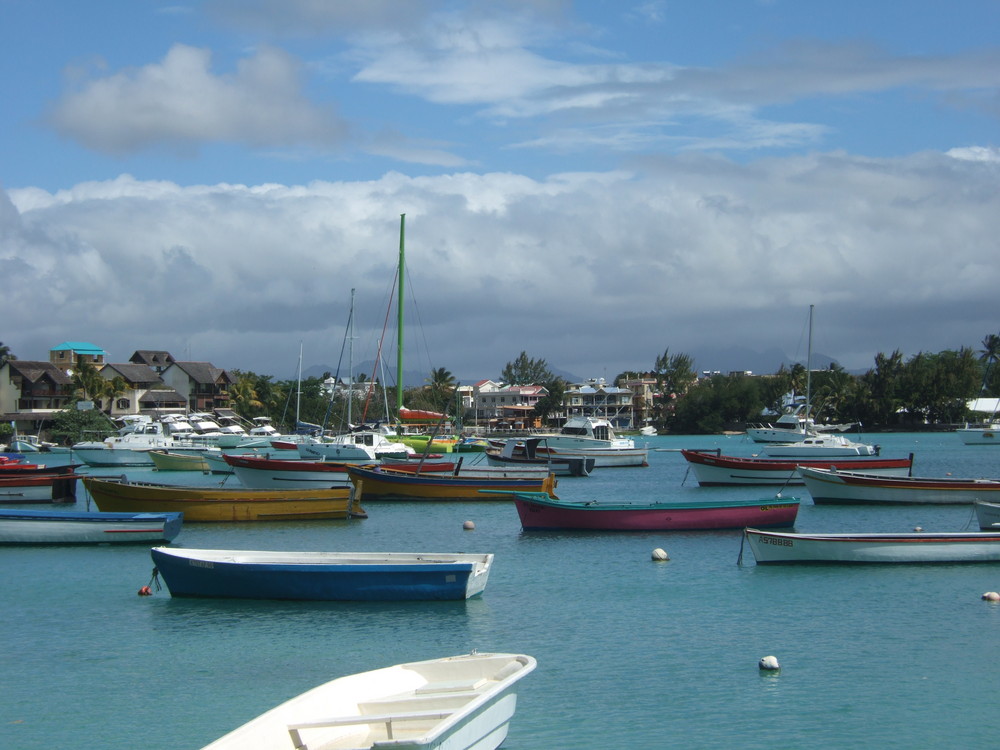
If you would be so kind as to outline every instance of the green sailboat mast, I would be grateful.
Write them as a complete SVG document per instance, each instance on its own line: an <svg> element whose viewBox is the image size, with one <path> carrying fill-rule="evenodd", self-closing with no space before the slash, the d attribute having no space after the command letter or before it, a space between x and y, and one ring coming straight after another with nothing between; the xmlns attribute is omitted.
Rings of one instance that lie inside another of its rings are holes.
<svg viewBox="0 0 1000 750"><path fill-rule="evenodd" d="M405 223L405 214L401 214L400 227L398 282L397 315L397 405L396 418L400 420L400 415L403 404L403 358L404 336L404 278L405 256L404 245Z"/></svg>

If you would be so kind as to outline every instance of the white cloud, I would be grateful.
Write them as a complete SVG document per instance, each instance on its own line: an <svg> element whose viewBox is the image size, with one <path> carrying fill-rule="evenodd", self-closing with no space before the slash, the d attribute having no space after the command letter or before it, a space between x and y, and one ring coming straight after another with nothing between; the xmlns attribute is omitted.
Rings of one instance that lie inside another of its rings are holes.
<svg viewBox="0 0 1000 750"><path fill-rule="evenodd" d="M374 181L246 186L187 186L130 179L85 183L52 195L36 189L10 192L13 203L0 213L7 330L4 340L19 357L32 359L63 340L91 340L122 361L138 348L178 350L174 354L286 377L304 340L312 362L330 362L339 350L350 289L358 289L360 359L377 338L394 274L399 213L406 213L409 279L422 329L412 340L426 343L432 366L445 366L461 378L494 375L522 350L584 377L649 366L662 350L694 352L706 347L784 348L795 341L809 303L823 316L821 349L850 367L868 366L875 352L934 350L975 344L996 328L995 292L1000 276L994 257L1000 223L995 162L925 154L894 160L863 159L834 153L742 164L701 156L646 161L641 172L563 174L539 181L515 174L454 174L414 179L394 172Z"/></svg>
<svg viewBox="0 0 1000 750"><path fill-rule="evenodd" d="M161 61L140 68L86 79L53 106L48 121L62 135L76 140L89 148L106 153L123 154L166 143L180 150L192 150L211 142L237 142L251 147L298 146L332 147L344 141L347 126L330 110L314 105L303 96L298 64L290 55L273 48L263 48L238 63L235 73L213 74L210 51L176 43Z"/></svg>

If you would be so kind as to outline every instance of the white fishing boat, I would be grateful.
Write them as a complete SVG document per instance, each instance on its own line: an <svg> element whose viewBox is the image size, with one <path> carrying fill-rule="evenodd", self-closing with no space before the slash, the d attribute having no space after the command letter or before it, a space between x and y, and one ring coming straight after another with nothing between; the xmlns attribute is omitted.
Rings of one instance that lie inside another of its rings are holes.
<svg viewBox="0 0 1000 750"><path fill-rule="evenodd" d="M763 531L747 527L745 537L758 564L801 563L955 563L1000 562L1000 532L929 533L919 532L897 534L889 533L864 533L806 534Z"/></svg>
<svg viewBox="0 0 1000 750"><path fill-rule="evenodd" d="M805 437L799 441L783 443L763 443L759 452L768 458L789 459L799 458L804 459L869 456L877 456L880 452L879 446L853 441L839 434L824 434Z"/></svg>
<svg viewBox="0 0 1000 750"><path fill-rule="evenodd" d="M850 440L842 435L825 430L844 430L851 425L827 425L822 431L817 429L812 416L812 404L811 371L813 315L814 305L809 305L807 361L806 366L806 399L799 409L789 415L784 415L784 429L788 429L789 438L782 440L781 433L766 430L762 431L747 430L747 434L756 442L763 443L761 453L768 458L783 459L831 458L853 456L878 456L880 447Z"/></svg>
<svg viewBox="0 0 1000 750"><path fill-rule="evenodd" d="M584 416L569 417L558 433L546 433L535 436L544 439L545 445L538 448L538 455L547 453L557 457L565 457L594 459L596 468L606 467L647 466L648 448L636 447L634 440L617 436L610 422L603 418Z"/></svg>
<svg viewBox="0 0 1000 750"><path fill-rule="evenodd" d="M990 502L977 500L974 504L977 521L980 529L987 530L1000 530L1000 502Z"/></svg>
<svg viewBox="0 0 1000 750"><path fill-rule="evenodd" d="M176 512L156 513L126 513L70 511L12 510L0 510L0 544L9 545L159 543L172 541L180 531L182 522L182 513Z"/></svg>
<svg viewBox="0 0 1000 750"><path fill-rule="evenodd" d="M988 479L941 477L880 476L857 472L799 466L798 471L815 503L826 504L880 503L885 504L968 504L993 497L1000 498L1000 479Z"/></svg>
<svg viewBox="0 0 1000 750"><path fill-rule="evenodd" d="M402 664L335 679L298 696L270 710L203 748L203 750L274 750L282 748L301 750L358 750L382 748L401 750L493 750L505 740L517 703L517 682L536 668L536 659L525 654L474 653L470 654Z"/></svg>
<svg viewBox="0 0 1000 750"><path fill-rule="evenodd" d="M975 425L967 425L955 431L964 444L969 445L1000 445L1000 422L990 422L985 424Z"/></svg>
<svg viewBox="0 0 1000 750"><path fill-rule="evenodd" d="M700 486L765 485L801 485L805 483L797 470L802 466L821 468L831 468L887 476L906 476L910 473L914 455L900 459L893 459L877 457L855 457L788 459L724 456L719 449L709 450L695 450L681 449L681 453L688 463Z"/></svg>

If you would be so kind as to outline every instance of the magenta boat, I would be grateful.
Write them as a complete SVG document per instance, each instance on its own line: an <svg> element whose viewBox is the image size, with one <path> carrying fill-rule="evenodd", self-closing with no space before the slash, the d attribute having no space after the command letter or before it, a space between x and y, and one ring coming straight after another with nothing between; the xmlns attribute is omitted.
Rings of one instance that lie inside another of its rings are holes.
<svg viewBox="0 0 1000 750"><path fill-rule="evenodd" d="M543 492L518 492L513 495L523 529L530 530L662 531L669 530L697 530L758 528L762 525L769 528L789 527L794 524L800 502L798 498L784 498L780 496L762 499L639 504L603 504L595 502L572 502L555 499Z"/></svg>

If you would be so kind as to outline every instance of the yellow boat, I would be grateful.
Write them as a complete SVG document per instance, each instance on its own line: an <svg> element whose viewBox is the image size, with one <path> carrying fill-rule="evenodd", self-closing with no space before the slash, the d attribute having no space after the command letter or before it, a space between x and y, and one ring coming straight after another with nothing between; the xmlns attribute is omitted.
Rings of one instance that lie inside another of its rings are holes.
<svg viewBox="0 0 1000 750"><path fill-rule="evenodd" d="M157 471L195 471L210 472L210 467L204 455L180 453L161 450L152 450L148 453Z"/></svg>
<svg viewBox="0 0 1000 750"><path fill-rule="evenodd" d="M122 512L184 512L184 522L299 520L365 518L368 514L355 502L353 490L348 488L291 490L206 487L168 485L108 478L83 477L83 484L101 511Z"/></svg>
<svg viewBox="0 0 1000 750"><path fill-rule="evenodd" d="M551 473L525 477L523 471L519 477L516 471L498 470L490 475L482 470L464 475L460 472L456 474L399 472L383 467L348 466L347 470L358 500L513 500L515 493L530 491L546 493L553 497L557 481ZM479 490L490 490L486 494Z"/></svg>

